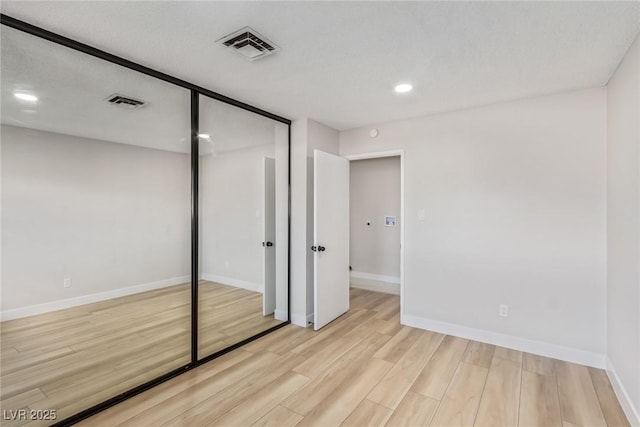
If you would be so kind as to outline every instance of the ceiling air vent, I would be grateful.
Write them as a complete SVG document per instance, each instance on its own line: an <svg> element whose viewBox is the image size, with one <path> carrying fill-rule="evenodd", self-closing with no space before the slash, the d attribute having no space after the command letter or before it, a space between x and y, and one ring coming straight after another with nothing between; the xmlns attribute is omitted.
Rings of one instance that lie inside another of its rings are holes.
<svg viewBox="0 0 640 427"><path fill-rule="evenodd" d="M117 94L113 94L106 98L109 103L123 107L133 110L141 108L147 104L143 101L137 100L132 98Z"/></svg>
<svg viewBox="0 0 640 427"><path fill-rule="evenodd" d="M245 27L228 35L217 41L227 47L234 50L250 61L252 61L272 54L280 50L280 48L251 28L249 27Z"/></svg>

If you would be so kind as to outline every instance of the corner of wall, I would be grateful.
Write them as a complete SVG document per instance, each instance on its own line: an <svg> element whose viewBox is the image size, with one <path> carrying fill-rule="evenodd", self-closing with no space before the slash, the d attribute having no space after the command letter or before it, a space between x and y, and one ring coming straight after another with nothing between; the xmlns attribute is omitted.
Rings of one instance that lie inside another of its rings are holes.
<svg viewBox="0 0 640 427"><path fill-rule="evenodd" d="M636 219L628 213L638 214L640 199L640 34L631 45L609 80L606 88L607 98L607 272L606 311L607 323L606 370L612 386L624 411L632 425L640 427L640 366L637 361L640 356L640 264L638 260L638 244L640 240L640 215Z"/></svg>
<svg viewBox="0 0 640 427"><path fill-rule="evenodd" d="M640 414L634 405L630 396L619 377L611 360L606 356L606 372L616 396L617 396L621 406L631 425L636 427L640 427Z"/></svg>

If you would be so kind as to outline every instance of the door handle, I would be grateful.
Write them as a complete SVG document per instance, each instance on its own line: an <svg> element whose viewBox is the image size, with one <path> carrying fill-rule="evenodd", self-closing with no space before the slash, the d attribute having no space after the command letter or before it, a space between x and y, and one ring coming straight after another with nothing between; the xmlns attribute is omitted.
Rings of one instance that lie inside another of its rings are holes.
<svg viewBox="0 0 640 427"><path fill-rule="evenodd" d="M318 246L317 250L321 252L325 251L326 248L323 246Z"/></svg>
<svg viewBox="0 0 640 427"><path fill-rule="evenodd" d="M273 243L269 241L264 242L263 240L262 245L264 247L269 247L273 246Z"/></svg>
<svg viewBox="0 0 640 427"><path fill-rule="evenodd" d="M323 246L311 246L311 250L315 252L322 252L326 250L327 249Z"/></svg>
<svg viewBox="0 0 640 427"><path fill-rule="evenodd" d="M272 247L273 245L273 243L269 241L267 241L266 244L267 247Z"/></svg>

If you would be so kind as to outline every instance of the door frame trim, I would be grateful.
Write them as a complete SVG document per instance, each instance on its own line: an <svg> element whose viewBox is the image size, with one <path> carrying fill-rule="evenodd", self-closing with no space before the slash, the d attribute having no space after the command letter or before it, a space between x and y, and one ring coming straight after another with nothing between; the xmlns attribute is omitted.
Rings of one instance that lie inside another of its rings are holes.
<svg viewBox="0 0 640 427"><path fill-rule="evenodd" d="M404 163L405 159L405 152L403 149L391 150L375 152L370 152L346 155L341 155L349 161L391 157L400 157L400 223L400 274L400 323L404 325L405 306L404 302L405 288L405 275L404 271L405 257L405 167Z"/></svg>

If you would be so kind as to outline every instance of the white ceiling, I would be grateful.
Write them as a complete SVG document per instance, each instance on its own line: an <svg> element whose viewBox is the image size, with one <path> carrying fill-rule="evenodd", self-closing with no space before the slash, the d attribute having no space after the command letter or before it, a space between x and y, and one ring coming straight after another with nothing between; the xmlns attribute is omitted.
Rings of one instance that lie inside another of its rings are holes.
<svg viewBox="0 0 640 427"><path fill-rule="evenodd" d="M605 84L640 30L640 2L287 2L21 2L3 1L0 7L3 13L56 32L290 118L310 117L340 130L385 121L459 109L501 101ZM276 54L252 63L214 43L217 39L247 24L283 48ZM410 94L398 95L391 90L397 82L412 82L415 89Z"/></svg>
<svg viewBox="0 0 640 427"><path fill-rule="evenodd" d="M148 76L4 26L0 29L1 65L1 122L5 124L95 139L185 153L190 151L190 91ZM274 142L276 122L266 118L206 97L200 97L200 132L211 135L211 139L201 139L201 153L214 152L219 153ZM110 104L104 100L114 93L145 101L146 106L133 110ZM36 94L39 98L36 103L20 100L13 96L15 91Z"/></svg>
<svg viewBox="0 0 640 427"><path fill-rule="evenodd" d="M188 153L190 145L190 95L189 91L147 76L3 26L1 30L1 91L2 123L17 126L95 139ZM138 110L131 110L107 103L105 99L114 93L118 93L148 102L148 105ZM13 96L14 90L38 95L38 102L21 101Z"/></svg>

